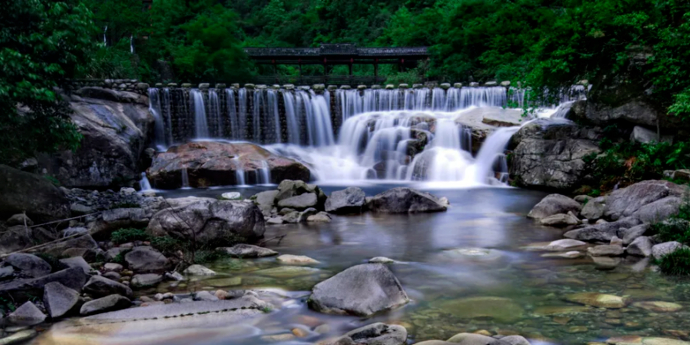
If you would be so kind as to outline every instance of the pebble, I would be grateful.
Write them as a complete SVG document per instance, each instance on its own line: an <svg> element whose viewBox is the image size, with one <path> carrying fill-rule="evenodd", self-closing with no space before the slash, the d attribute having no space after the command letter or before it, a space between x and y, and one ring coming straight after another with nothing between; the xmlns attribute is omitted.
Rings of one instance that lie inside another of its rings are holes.
<svg viewBox="0 0 690 345"><path fill-rule="evenodd" d="M295 336L300 338L307 337L309 334L309 332L301 328L293 328L291 331Z"/></svg>

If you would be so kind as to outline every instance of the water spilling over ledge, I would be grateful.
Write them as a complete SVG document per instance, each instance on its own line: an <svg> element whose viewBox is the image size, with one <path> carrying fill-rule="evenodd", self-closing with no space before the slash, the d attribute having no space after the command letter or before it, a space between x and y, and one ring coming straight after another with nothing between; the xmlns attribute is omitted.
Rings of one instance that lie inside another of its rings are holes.
<svg viewBox="0 0 690 345"><path fill-rule="evenodd" d="M150 108L156 119L156 146L162 151L178 143L215 140L234 142L244 141L260 145L274 154L294 159L304 164L311 170L312 176L321 183L360 183L367 180L398 182L418 181L452 183L460 186L501 185L507 181L507 164L504 153L506 144L522 123L523 110L507 106L524 104L525 93L520 90L503 86L424 88L339 88L277 86L271 87L247 85L243 88L153 88L149 90ZM581 86L565 93L561 102L582 98L585 90ZM247 180L241 168L237 166L235 184L244 184ZM250 178L258 183L267 183L265 178Z"/></svg>

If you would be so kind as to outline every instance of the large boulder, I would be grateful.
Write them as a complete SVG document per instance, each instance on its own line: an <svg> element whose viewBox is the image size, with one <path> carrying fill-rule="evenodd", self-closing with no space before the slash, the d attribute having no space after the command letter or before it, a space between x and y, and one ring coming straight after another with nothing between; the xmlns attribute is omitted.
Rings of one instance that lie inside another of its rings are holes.
<svg viewBox="0 0 690 345"><path fill-rule="evenodd" d="M570 191L580 186L582 179L589 173L584 157L601 152L598 145L600 135L598 131L577 126L573 123L553 122L545 119L533 122L522 127L512 138L508 148L512 150L510 169L510 175L518 185L533 188Z"/></svg>
<svg viewBox="0 0 690 345"><path fill-rule="evenodd" d="M651 249L651 253L654 258L658 260L662 259L663 257L672 253L678 250L689 248L676 241L669 241L671 242L666 242L654 245Z"/></svg>
<svg viewBox="0 0 690 345"><path fill-rule="evenodd" d="M73 111L71 115L72 121L83 136L80 147L75 151L64 151L58 154L38 156L39 167L47 170L48 174L56 177L62 185L68 187L95 188L116 187L133 184L140 179L140 174L143 169L139 166L140 158L148 142L148 136L153 126L154 118L149 112L147 102L122 102L138 95L125 92L102 89L102 92L92 92L84 90L85 98L73 97L70 104Z"/></svg>
<svg viewBox="0 0 690 345"><path fill-rule="evenodd" d="M40 278L26 279L17 279L4 284L0 284L0 295L10 295L15 302L25 301L33 297L42 295L45 285L52 282L58 282L66 287L77 291L81 291L88 278L88 277L81 268L73 267L49 274Z"/></svg>
<svg viewBox="0 0 690 345"><path fill-rule="evenodd" d="M325 211L333 213L361 213L364 206L366 196L363 190L357 187L349 187L343 190L335 191L330 195L325 204Z"/></svg>
<svg viewBox="0 0 690 345"><path fill-rule="evenodd" d="M376 195L369 200L366 207L373 212L388 213L409 213L432 212L439 212L447 210L447 203L432 195L430 193L418 191L407 187L398 187L386 191Z"/></svg>
<svg viewBox="0 0 690 345"><path fill-rule="evenodd" d="M43 300L45 306L51 318L55 319L63 316L73 309L79 303L79 293L75 290L66 287L58 282L52 282L45 285L44 289Z"/></svg>
<svg viewBox="0 0 690 345"><path fill-rule="evenodd" d="M235 243L242 240L247 241L253 241L263 236L265 229L264 215L254 203L247 201L218 201L211 199L197 199L179 203L172 201L172 207L166 208L154 214L147 228L147 232L155 236L167 235L185 241L195 241L199 244L204 244L216 247Z"/></svg>
<svg viewBox="0 0 690 345"><path fill-rule="evenodd" d="M4 266L12 266L19 275L28 278L38 278L50 274L51 270L51 266L44 260L35 255L22 253L14 253L6 257L3 263Z"/></svg>
<svg viewBox="0 0 690 345"><path fill-rule="evenodd" d="M112 232L124 228L139 228L146 227L150 221L151 213L141 208L117 208L103 211L94 224L89 230L92 236L102 240L109 239Z"/></svg>
<svg viewBox="0 0 690 345"><path fill-rule="evenodd" d="M154 157L152 165L147 171L148 178L154 187L160 189L174 189L182 187L182 173L186 169L190 187L203 187L239 184L237 172L244 174L246 183L253 183L262 182L260 176L268 170L269 182L274 183L287 179L309 180L310 176L309 169L297 161L276 155L254 144L246 143L194 142L168 148L167 152L161 153Z"/></svg>
<svg viewBox="0 0 690 345"><path fill-rule="evenodd" d="M608 196L604 216L615 220L624 217L631 216L644 206L669 196L682 196L683 192L683 188L673 183L667 181L653 180L647 180L614 191ZM651 217L652 210L650 209L645 211L643 217L647 218ZM664 209L668 207L668 204L660 204L654 209Z"/></svg>
<svg viewBox="0 0 690 345"><path fill-rule="evenodd" d="M0 218L6 219L16 214L25 212L35 222L40 223L58 219L68 218L70 214L70 206L65 194L51 182L47 179L41 176L25 172L0 164Z"/></svg>
<svg viewBox="0 0 690 345"><path fill-rule="evenodd" d="M528 214L527 217L535 219L541 219L558 214L566 214L569 212L573 212L574 214L578 214L582 206L576 201L566 196L558 194L550 194L543 199L536 205L532 209Z"/></svg>
<svg viewBox="0 0 690 345"><path fill-rule="evenodd" d="M643 222L652 224L663 221L673 215L677 214L683 201L680 197L670 196L640 207L633 215L635 217Z"/></svg>
<svg viewBox="0 0 690 345"><path fill-rule="evenodd" d="M170 265L170 260L157 250L149 246L139 246L125 254L124 258L130 270L139 273L162 273L168 270Z"/></svg>
<svg viewBox="0 0 690 345"><path fill-rule="evenodd" d="M384 264L363 264L349 268L326 280L314 286L309 302L310 307L315 310L326 313L345 314L364 316L368 316L378 312L393 309L408 303L409 299L399 282L390 270Z"/></svg>
<svg viewBox="0 0 690 345"><path fill-rule="evenodd" d="M43 245L34 249L28 250L26 252L35 253L42 253L53 256L58 257L66 255L67 252L83 251L94 250L98 249L98 245L92 237L87 233L82 234L77 234L60 239Z"/></svg>

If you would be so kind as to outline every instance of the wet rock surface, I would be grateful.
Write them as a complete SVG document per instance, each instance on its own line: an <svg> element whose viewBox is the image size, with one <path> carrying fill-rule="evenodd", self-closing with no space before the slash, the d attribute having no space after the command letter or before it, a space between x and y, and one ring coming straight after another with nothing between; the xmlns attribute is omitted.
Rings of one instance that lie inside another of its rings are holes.
<svg viewBox="0 0 690 345"><path fill-rule="evenodd" d="M155 188L164 189L174 189L182 187L182 172L187 171L190 187L198 187L221 186L238 184L236 172L241 171L252 180L258 181L263 169L269 169L271 180L267 183L279 183L286 179L309 180L310 172L305 166L291 159L275 155L257 145L245 143L193 142L169 148L167 152L161 153L155 156L151 167L146 171L150 181Z"/></svg>

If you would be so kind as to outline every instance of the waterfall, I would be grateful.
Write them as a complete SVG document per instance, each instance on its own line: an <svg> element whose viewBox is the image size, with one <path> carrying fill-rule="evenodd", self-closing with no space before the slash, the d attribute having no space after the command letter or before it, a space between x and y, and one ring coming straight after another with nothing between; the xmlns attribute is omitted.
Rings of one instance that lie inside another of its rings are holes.
<svg viewBox="0 0 690 345"><path fill-rule="evenodd" d="M141 179L139 182L141 192L142 191L147 191L152 190L152 187L149 181L145 172L142 172L141 175L142 178Z"/></svg>
<svg viewBox="0 0 690 345"><path fill-rule="evenodd" d="M295 95L291 92L282 92L286 117L288 139L288 143L297 145L301 144L300 129L300 123L298 119L298 114L296 113L295 102Z"/></svg>
<svg viewBox="0 0 690 345"><path fill-rule="evenodd" d="M203 94L197 89L192 89L190 92L190 97L193 102L194 115L195 127L195 136L197 139L202 138L210 138Z"/></svg>
<svg viewBox="0 0 690 345"><path fill-rule="evenodd" d="M161 101L159 93L159 89L155 88L148 88L149 102L149 111L154 118L154 143L156 147L159 151L165 151L168 145L167 144L165 122L163 118L162 113Z"/></svg>
<svg viewBox="0 0 690 345"><path fill-rule="evenodd" d="M261 162L261 168L257 169L257 184L261 185L265 185L270 184L270 170L268 165L266 161L264 160L262 161Z"/></svg>
<svg viewBox="0 0 690 345"><path fill-rule="evenodd" d="M223 124L223 119L220 110L220 101L216 89L209 89L209 117L213 130L212 136L220 138L224 137Z"/></svg>
<svg viewBox="0 0 690 345"><path fill-rule="evenodd" d="M130 35L130 50L131 54L134 54L135 52L134 50L133 35Z"/></svg>
<svg viewBox="0 0 690 345"><path fill-rule="evenodd" d="M182 188L188 188L190 187L189 182L188 172L186 168L183 168L181 172Z"/></svg>
<svg viewBox="0 0 690 345"><path fill-rule="evenodd" d="M473 135L483 134L475 130L486 125L482 121L487 117L500 121L505 116L517 122L522 111L508 108L527 105L525 98L529 90L499 86L433 88L423 87L392 89L342 89L318 91L305 87L268 88L261 86L254 88L209 89L207 93L198 89L191 89L187 98L186 89L149 89L150 111L155 118L155 143L161 150L173 145L173 132L176 140L221 139L253 142L274 153L298 160L309 168L316 179L331 181L381 180L438 182L445 186L452 182L463 186L507 183L508 168L504 151L509 139L520 127L499 128L489 135L477 152L473 155ZM586 98L587 86L574 86L563 90L558 95L561 101L559 108L542 108L539 116L565 117L574 100ZM236 157L236 184L267 184L271 182L270 169L267 162L256 160L256 172L243 171L238 157ZM182 174L183 186L190 186L186 170Z"/></svg>
<svg viewBox="0 0 690 345"><path fill-rule="evenodd" d="M107 45L107 39L106 37L108 26L106 25L103 32L103 41L104 45Z"/></svg>

